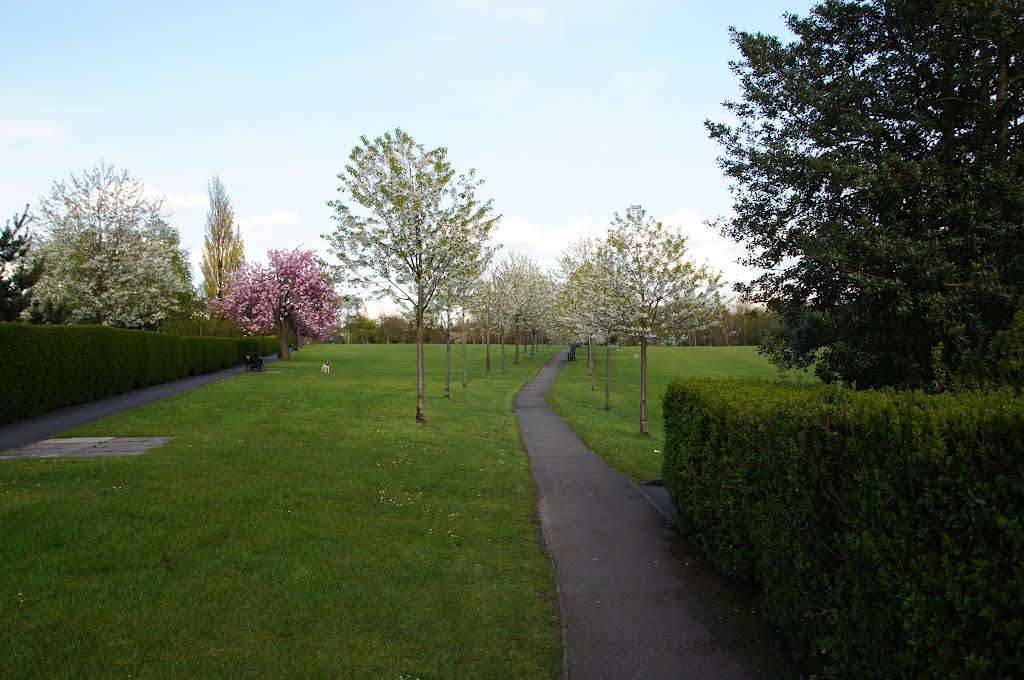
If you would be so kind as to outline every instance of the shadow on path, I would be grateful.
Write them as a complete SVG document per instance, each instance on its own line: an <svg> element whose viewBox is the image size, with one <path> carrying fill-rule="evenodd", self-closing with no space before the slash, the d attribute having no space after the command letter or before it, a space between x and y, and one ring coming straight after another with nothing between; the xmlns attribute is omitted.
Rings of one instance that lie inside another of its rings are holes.
<svg viewBox="0 0 1024 680"><path fill-rule="evenodd" d="M751 599L718 574L710 564L695 554L637 486L588 450L544 399L560 370L564 352L547 364L516 398L515 407L537 485L539 518L558 579L567 639L568 678L584 680L643 678L799 678L801 673L781 654L782 641L776 633L753 617Z"/></svg>

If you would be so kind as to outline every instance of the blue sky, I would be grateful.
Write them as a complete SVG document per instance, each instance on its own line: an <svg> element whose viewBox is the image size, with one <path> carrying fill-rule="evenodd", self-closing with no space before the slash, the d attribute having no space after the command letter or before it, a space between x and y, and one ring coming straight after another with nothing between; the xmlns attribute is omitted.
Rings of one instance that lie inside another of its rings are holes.
<svg viewBox="0 0 1024 680"><path fill-rule="evenodd" d="M337 177L358 139L401 127L428 148L445 146L457 170L475 168L503 221L496 237L508 248L526 252L548 267L569 240L602 232L614 213L636 203L690 234L691 251L737 280L745 274L734 262L742 249L720 239L700 222L730 212L728 185L715 163L718 150L707 138L703 120L725 118L720 102L738 97L738 85L727 64L738 56L727 27L784 35L783 13L807 14L810 0L548 0L432 0L383 2L35 2L4 2L5 38L0 44L0 82L5 101L0 113L0 205L5 218L48 191L53 181L92 167L101 159L127 171L167 198L166 206L195 262L200 257L209 178L219 174L234 205L249 259L264 259L267 248L314 247L327 255L319 235L334 229L327 201L337 196Z"/></svg>

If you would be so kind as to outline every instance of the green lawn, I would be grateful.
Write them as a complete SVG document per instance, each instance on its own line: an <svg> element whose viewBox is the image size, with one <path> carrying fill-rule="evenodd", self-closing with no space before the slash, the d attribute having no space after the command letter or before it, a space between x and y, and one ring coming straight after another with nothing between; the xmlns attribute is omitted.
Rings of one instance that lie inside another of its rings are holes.
<svg viewBox="0 0 1024 680"><path fill-rule="evenodd" d="M0 461L0 677L237 678L552 678L561 676L560 621L553 572L538 543L532 482L511 405L512 396L547 357L536 356L486 382L482 376L483 348L470 346L470 388L453 379L453 399L442 399L443 347L428 347L428 426L415 425L415 352L413 346L315 346L299 351L291 363L273 362L263 374L248 373L74 429L64 436L177 436L176 440L139 457ZM319 372L325 358L333 365L329 376Z"/></svg>
<svg viewBox="0 0 1024 680"><path fill-rule="evenodd" d="M591 391L591 377L587 374L586 347L577 349L577 361L566 363L548 397L548 401L592 451L604 457L615 467L637 482L661 475L664 434L661 399L670 380L689 377L779 379L779 371L759 354L755 347L650 347L648 351L648 414L650 438L639 434L640 400L640 361L634 355L639 353L639 347L625 347L612 353L612 412L604 411L605 346L597 347L597 391ZM789 371L784 378L788 380L815 380L806 371Z"/></svg>

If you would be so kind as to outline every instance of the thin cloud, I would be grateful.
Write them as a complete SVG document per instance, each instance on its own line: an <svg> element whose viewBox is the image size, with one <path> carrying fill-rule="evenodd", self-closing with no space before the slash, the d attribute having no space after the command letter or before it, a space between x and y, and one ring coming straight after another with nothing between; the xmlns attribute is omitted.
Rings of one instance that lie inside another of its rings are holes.
<svg viewBox="0 0 1024 680"><path fill-rule="evenodd" d="M56 127L35 123L29 123L21 121L0 120L0 139L15 141L25 140L32 141L53 141L62 138L62 130Z"/></svg>
<svg viewBox="0 0 1024 680"><path fill-rule="evenodd" d="M208 195L204 193L186 193L182 192L174 193L170 193L164 192L153 186L148 184L144 184L144 191L147 196L154 199L158 198L163 200L163 208L170 211L207 207L209 203Z"/></svg>
<svg viewBox="0 0 1024 680"><path fill-rule="evenodd" d="M605 226L595 224L591 216L585 215L570 224L558 225L548 225L533 223L524 218L503 218L494 232L494 240L502 245L504 251L515 251L525 254L537 262L542 268L551 269L557 267L558 258L570 243L582 237L593 237L605 231Z"/></svg>
<svg viewBox="0 0 1024 680"><path fill-rule="evenodd" d="M706 218L691 209L680 209L664 220L665 224L677 227L687 238L687 248L689 256L698 263L706 263L713 269L722 272L724 282L730 283L739 282L747 282L755 278L762 272L740 264L738 260L746 256L746 250L743 245L722 236L715 228L708 226Z"/></svg>

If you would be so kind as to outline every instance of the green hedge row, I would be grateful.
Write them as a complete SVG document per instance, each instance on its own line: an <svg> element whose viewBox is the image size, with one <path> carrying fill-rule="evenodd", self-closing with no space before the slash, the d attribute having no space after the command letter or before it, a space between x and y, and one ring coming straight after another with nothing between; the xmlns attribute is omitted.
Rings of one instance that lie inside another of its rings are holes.
<svg viewBox="0 0 1024 680"><path fill-rule="evenodd" d="M760 583L765 614L787 633L814 670L839 678L1019 678L1024 660L1024 401L1012 391L940 395L885 390L855 392L822 386L731 381L676 381L663 396L666 425L664 484L708 556L730 575Z"/></svg>
<svg viewBox="0 0 1024 680"><path fill-rule="evenodd" d="M180 337L144 331L116 329L98 325L32 325L16 323L0 323L0 345L3 349L3 360L0 365L0 423L37 415L59 407L91 401L127 391L135 387L166 382L192 375L213 371L239 364L254 346L264 355L276 352L277 338Z"/></svg>

